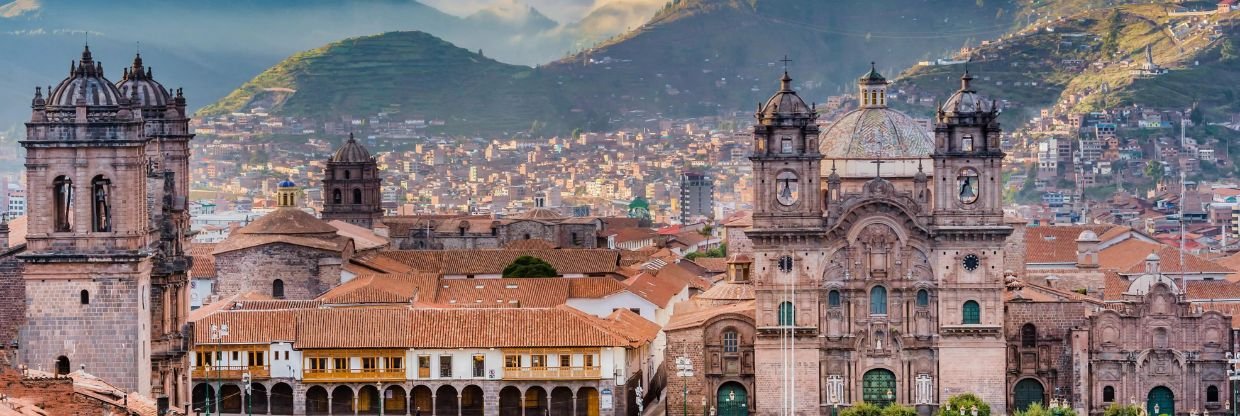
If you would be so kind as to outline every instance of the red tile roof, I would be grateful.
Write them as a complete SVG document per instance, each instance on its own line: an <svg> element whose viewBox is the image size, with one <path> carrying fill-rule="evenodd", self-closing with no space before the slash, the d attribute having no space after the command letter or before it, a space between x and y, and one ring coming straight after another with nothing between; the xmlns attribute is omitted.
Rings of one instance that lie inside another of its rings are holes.
<svg viewBox="0 0 1240 416"><path fill-rule="evenodd" d="M1111 225L1088 225L1084 226L1049 226L1027 227L1025 237L1027 263L1075 263L1077 251L1076 240L1084 230L1090 230L1097 234L1103 234L1117 226Z"/></svg>
<svg viewBox="0 0 1240 416"><path fill-rule="evenodd" d="M377 254L405 264L415 269L447 275L499 274L519 256L532 256L546 261L561 274L586 274L615 273L619 267L620 250L596 249L550 249L516 250L499 249L495 250L407 250L389 251Z"/></svg>

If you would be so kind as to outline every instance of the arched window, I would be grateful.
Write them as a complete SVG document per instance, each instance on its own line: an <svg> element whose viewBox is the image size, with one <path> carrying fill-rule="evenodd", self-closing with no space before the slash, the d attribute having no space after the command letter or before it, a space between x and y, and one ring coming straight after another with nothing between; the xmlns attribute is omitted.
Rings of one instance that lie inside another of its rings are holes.
<svg viewBox="0 0 1240 416"><path fill-rule="evenodd" d="M980 324L980 306L976 301L970 300L964 303L962 307L962 324Z"/></svg>
<svg viewBox="0 0 1240 416"><path fill-rule="evenodd" d="M828 295L828 305L831 307L840 307L842 302L840 292L836 290L831 290Z"/></svg>
<svg viewBox="0 0 1240 416"><path fill-rule="evenodd" d="M786 301L781 303L778 308L778 322L779 326L795 326L795 313L793 303Z"/></svg>
<svg viewBox="0 0 1240 416"><path fill-rule="evenodd" d="M80 304L84 305L88 305L90 302L90 296L88 290L81 290L80 295Z"/></svg>
<svg viewBox="0 0 1240 416"><path fill-rule="evenodd" d="M1207 387L1206 396L1206 402L1219 402L1219 390L1217 386L1212 385Z"/></svg>
<svg viewBox="0 0 1240 416"><path fill-rule="evenodd" d="M341 204L343 203L342 194L341 190L337 188L332 191L332 200L334 204Z"/></svg>
<svg viewBox="0 0 1240 416"><path fill-rule="evenodd" d="M71 372L71 368L69 359L65 356L59 356L56 361L56 375L66 375Z"/></svg>
<svg viewBox="0 0 1240 416"><path fill-rule="evenodd" d="M739 348L739 334L735 331L729 330L724 332L722 337L723 347L723 351L726 353L733 353L738 352Z"/></svg>
<svg viewBox="0 0 1240 416"><path fill-rule="evenodd" d="M279 299L284 298L284 282L280 279L275 279L272 284L272 297Z"/></svg>
<svg viewBox="0 0 1240 416"><path fill-rule="evenodd" d="M1103 389L1103 402L1115 402L1115 391L1114 387L1110 386L1105 386Z"/></svg>
<svg viewBox="0 0 1240 416"><path fill-rule="evenodd" d="M102 175L98 175L93 178L91 183L92 213L92 232L110 232L110 199L109 195L110 181Z"/></svg>
<svg viewBox="0 0 1240 416"><path fill-rule="evenodd" d="M355 204L362 204L362 193L361 189L357 189L355 188L352 192L352 203Z"/></svg>
<svg viewBox="0 0 1240 416"><path fill-rule="evenodd" d="M870 315L887 315L887 292L884 286L876 286L870 290Z"/></svg>
<svg viewBox="0 0 1240 416"><path fill-rule="evenodd" d="M58 176L54 181L53 185L54 207L54 230L58 232L68 232L72 230L72 223L73 189L72 180L64 176Z"/></svg>
<svg viewBox="0 0 1240 416"><path fill-rule="evenodd" d="M1035 325L1031 323L1025 323L1021 329L1021 346L1025 348L1031 348L1036 347L1037 339L1037 331Z"/></svg>
<svg viewBox="0 0 1240 416"><path fill-rule="evenodd" d="M922 289L917 292L916 297L916 305L919 307L925 307L929 305L929 295L927 290Z"/></svg>

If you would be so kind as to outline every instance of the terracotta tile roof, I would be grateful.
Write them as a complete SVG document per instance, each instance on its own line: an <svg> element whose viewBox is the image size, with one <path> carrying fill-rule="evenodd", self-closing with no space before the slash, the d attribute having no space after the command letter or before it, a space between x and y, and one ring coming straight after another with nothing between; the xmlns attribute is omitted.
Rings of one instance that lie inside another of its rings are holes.
<svg viewBox="0 0 1240 416"><path fill-rule="evenodd" d="M364 308L340 308L303 310L296 314L296 334L293 346L298 349L315 348L405 348L410 346L411 322L408 309L401 307L392 308L376 307ZM435 322L441 326L448 322Z"/></svg>
<svg viewBox="0 0 1240 416"><path fill-rule="evenodd" d="M1111 270L1104 270L1104 284L1103 297L1104 301L1117 301L1122 299L1124 292L1128 290L1130 282L1116 272Z"/></svg>
<svg viewBox="0 0 1240 416"><path fill-rule="evenodd" d="M725 219L722 223L724 227L732 227L747 228L752 227L752 211L737 211Z"/></svg>
<svg viewBox="0 0 1240 416"><path fill-rule="evenodd" d="M605 319L606 324L609 324L611 330L616 334L629 340L631 347L636 347L654 341L662 329L657 323L650 321L627 309L619 308Z"/></svg>
<svg viewBox="0 0 1240 416"><path fill-rule="evenodd" d="M690 261L704 268L713 274L722 273L727 271L727 266L728 262L727 258L720 257L716 258L699 257Z"/></svg>
<svg viewBox="0 0 1240 416"><path fill-rule="evenodd" d="M687 286L687 282L678 278L658 275L651 272L644 272L635 277L622 282L627 285L630 291L647 300L661 308L667 308L671 299L679 293Z"/></svg>
<svg viewBox="0 0 1240 416"><path fill-rule="evenodd" d="M1240 252L1238 252L1219 259L1215 259L1214 262L1219 265L1225 267L1235 270L1240 270Z"/></svg>
<svg viewBox="0 0 1240 416"><path fill-rule="evenodd" d="M281 208L262 216L244 227L239 229L234 233L245 234L278 234L282 235L315 234L335 234L338 229L306 212L296 208Z"/></svg>
<svg viewBox="0 0 1240 416"><path fill-rule="evenodd" d="M712 283L707 276L695 273L687 267L678 262L670 264L658 269L656 272L660 277L672 279L677 279L694 288L700 290L708 290ZM708 273L706 274L712 277L715 273Z"/></svg>
<svg viewBox="0 0 1240 416"><path fill-rule="evenodd" d="M755 301L752 300L743 302L714 307L710 307L694 310L687 310L682 313L681 308L677 308L677 312L672 316L668 324L664 327L664 331L667 332L697 327L702 325L715 317L727 314L737 314L747 318L752 322L755 312Z"/></svg>
<svg viewBox="0 0 1240 416"><path fill-rule="evenodd" d="M696 296L695 299L709 300L714 301L736 301L751 300L755 299L755 294L754 285L747 283L739 283L721 282L714 285L702 293Z"/></svg>
<svg viewBox="0 0 1240 416"><path fill-rule="evenodd" d="M427 215L405 216L386 216L382 218L383 223L389 227L390 235L396 237L404 237L409 236L414 229L423 229L429 226L432 229L437 228L440 223L446 220L463 217L463 215L457 214L450 214L448 215Z"/></svg>
<svg viewBox="0 0 1240 416"><path fill-rule="evenodd" d="M1156 245L1154 249L1160 258L1160 269L1164 274L1197 273L1234 273L1234 270L1189 253L1183 253L1184 265L1180 263L1181 252L1174 247L1163 245ZM1135 262L1125 269L1121 269L1122 265L1115 268L1125 274L1143 274L1145 270L1144 258L1150 254L1150 250L1140 250L1146 247L1140 247L1133 244L1128 252L1124 253L1123 260L1132 261L1134 257L1138 258ZM1121 243L1106 250L1104 252L1119 248L1125 244Z"/></svg>
<svg viewBox="0 0 1240 416"><path fill-rule="evenodd" d="M297 235L265 234L240 234L234 233L217 245L212 254L217 255L227 252L270 244L281 243L328 251L340 252L345 250L353 242L350 238L333 234L329 237L317 237Z"/></svg>
<svg viewBox="0 0 1240 416"><path fill-rule="evenodd" d="M386 273L407 273L416 270L409 265L387 256L371 253L351 258L349 263L360 265L374 271Z"/></svg>
<svg viewBox="0 0 1240 416"><path fill-rule="evenodd" d="M9 234L8 241L9 247L14 247L26 243L28 220L27 214L8 220L9 230Z"/></svg>
<svg viewBox="0 0 1240 416"><path fill-rule="evenodd" d="M501 221L492 219L488 217L465 217L441 221L435 231L437 233L459 233L461 226L465 227L467 233L476 234L490 234L493 225Z"/></svg>
<svg viewBox="0 0 1240 416"><path fill-rule="evenodd" d="M198 344L216 343L210 336L210 326L215 325L229 325L229 335L221 338L220 343L227 344L267 344L277 341L293 341L297 335L296 326L288 324L296 321L297 314L307 310L287 310L237 311L219 311L203 318L194 323L194 341Z"/></svg>
<svg viewBox="0 0 1240 416"><path fill-rule="evenodd" d="M1231 299L1240 300L1240 284L1224 280L1200 281L1202 280L1190 280L1186 282L1186 293L1189 300L1222 299Z"/></svg>
<svg viewBox="0 0 1240 416"><path fill-rule="evenodd" d="M232 295L203 306L190 312L187 316L187 322L195 322L219 311L228 310L235 306L237 302L242 301L246 302L262 300L269 300L272 298L253 292L245 292Z"/></svg>
<svg viewBox="0 0 1240 416"><path fill-rule="evenodd" d="M1050 226L1028 227L1025 234L1026 254L1026 263L1076 263L1076 240L1083 231L1090 230L1098 234L1103 234L1116 226L1112 225L1088 225L1084 226Z"/></svg>
<svg viewBox="0 0 1240 416"><path fill-rule="evenodd" d="M372 230L339 220L333 220L327 223L336 229L338 235L344 236L353 239L356 251L364 251L382 248L390 245L390 241L386 238L375 234Z"/></svg>
<svg viewBox="0 0 1240 416"><path fill-rule="evenodd" d="M1104 232L1099 235L1099 240L1102 242L1106 242L1110 240L1121 236L1125 233L1133 231L1131 227L1123 226L1117 226L1111 228Z"/></svg>
<svg viewBox="0 0 1240 416"><path fill-rule="evenodd" d="M358 276L320 295L317 300L330 304L402 303L411 303L418 297L418 284L412 280L418 279L419 274L388 274L370 273ZM429 275L428 279L434 279L434 275Z"/></svg>
<svg viewBox="0 0 1240 416"><path fill-rule="evenodd" d="M212 279L216 277L216 270L214 257L211 253L215 250L216 243L190 243L187 253L193 259L193 263L190 273L195 278L210 278Z"/></svg>
<svg viewBox="0 0 1240 416"><path fill-rule="evenodd" d="M1010 289L1005 291L1005 301L1014 301L1049 302L1078 301L1096 304L1102 304L1103 302L1095 298L1075 292L1062 290L1027 282L1021 282L1021 287L1019 291Z"/></svg>
<svg viewBox="0 0 1240 416"><path fill-rule="evenodd" d="M419 270L439 273L444 275L499 274L518 257L527 255L541 259L549 263L561 274L582 274L615 273L619 266L620 250L596 249L562 249L516 250L497 249L499 250L438 250L430 251L408 250L388 251L381 254Z"/></svg>
<svg viewBox="0 0 1240 416"><path fill-rule="evenodd" d="M585 277L568 279L570 283L570 298L584 298L597 299L628 290L626 286L616 279L609 277Z"/></svg>
<svg viewBox="0 0 1240 416"><path fill-rule="evenodd" d="M293 309L306 309L317 308L323 305L323 302L318 300L298 300L270 299L248 300L237 300L229 310L270 310Z"/></svg>
<svg viewBox="0 0 1240 416"><path fill-rule="evenodd" d="M640 241L657 237L657 233L653 230L645 228L626 228L622 229L616 230L614 239L617 244L633 241Z"/></svg>
<svg viewBox="0 0 1240 416"><path fill-rule="evenodd" d="M526 307L543 308L552 307L566 303L569 295L569 279L559 278L507 278L503 279L441 279L439 293L435 300L437 304L475 305L481 307Z"/></svg>

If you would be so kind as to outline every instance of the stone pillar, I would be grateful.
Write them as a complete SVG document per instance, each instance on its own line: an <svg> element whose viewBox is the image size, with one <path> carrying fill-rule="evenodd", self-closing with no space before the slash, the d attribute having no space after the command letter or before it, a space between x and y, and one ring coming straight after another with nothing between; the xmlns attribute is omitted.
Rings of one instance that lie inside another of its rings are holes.
<svg viewBox="0 0 1240 416"><path fill-rule="evenodd" d="M572 393L572 416L578 416L577 413L577 409L578 407L576 391L575 389Z"/></svg>
<svg viewBox="0 0 1240 416"><path fill-rule="evenodd" d="M458 391L457 397L458 403L458 409L457 416L462 416L463 412L463 393L462 395L463 389L462 391Z"/></svg>
<svg viewBox="0 0 1240 416"><path fill-rule="evenodd" d="M436 410L437 412L436 403L437 405L436 398L436 390L432 390L431 399L431 406L430 415L432 416L436 416Z"/></svg>
<svg viewBox="0 0 1240 416"><path fill-rule="evenodd" d="M353 395L353 406L352 404L353 415L358 415L359 403L359 396L358 391L360 391L360 389L356 391L355 391Z"/></svg>
<svg viewBox="0 0 1240 416"><path fill-rule="evenodd" d="M333 404L332 396L331 391L328 391L327 397L327 401L328 415L332 414Z"/></svg>

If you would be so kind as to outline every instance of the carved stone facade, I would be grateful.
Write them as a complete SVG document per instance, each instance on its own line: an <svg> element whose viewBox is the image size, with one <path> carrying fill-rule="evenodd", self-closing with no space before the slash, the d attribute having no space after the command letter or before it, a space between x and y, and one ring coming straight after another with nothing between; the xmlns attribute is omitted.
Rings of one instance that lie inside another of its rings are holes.
<svg viewBox="0 0 1240 416"><path fill-rule="evenodd" d="M930 413L951 395L970 392L986 400L998 415L1006 412L1003 323L1003 275L1005 243L1012 230L1003 219L1000 177L1004 153L1000 150L997 110L979 100L966 72L960 89L938 112L933 140L900 122L908 117L885 107L886 80L873 69L859 80L864 107L845 117L853 128L829 127L820 144L814 112L792 90L786 73L780 89L760 110L754 133L754 226L745 233L752 241L755 299L755 414L828 414L834 405L902 403Z"/></svg>
<svg viewBox="0 0 1240 416"><path fill-rule="evenodd" d="M23 262L26 320L19 334L19 364L63 372L82 368L127 391L153 397L167 396L175 407L188 401L184 328L188 305L188 271L191 261L184 251L189 221L187 207L189 139L186 101L178 89L174 95L153 79L151 72L138 56L117 85L105 79L102 67L86 48L68 76L44 98L41 88L36 88L25 142L29 203L26 247L18 256Z"/></svg>

